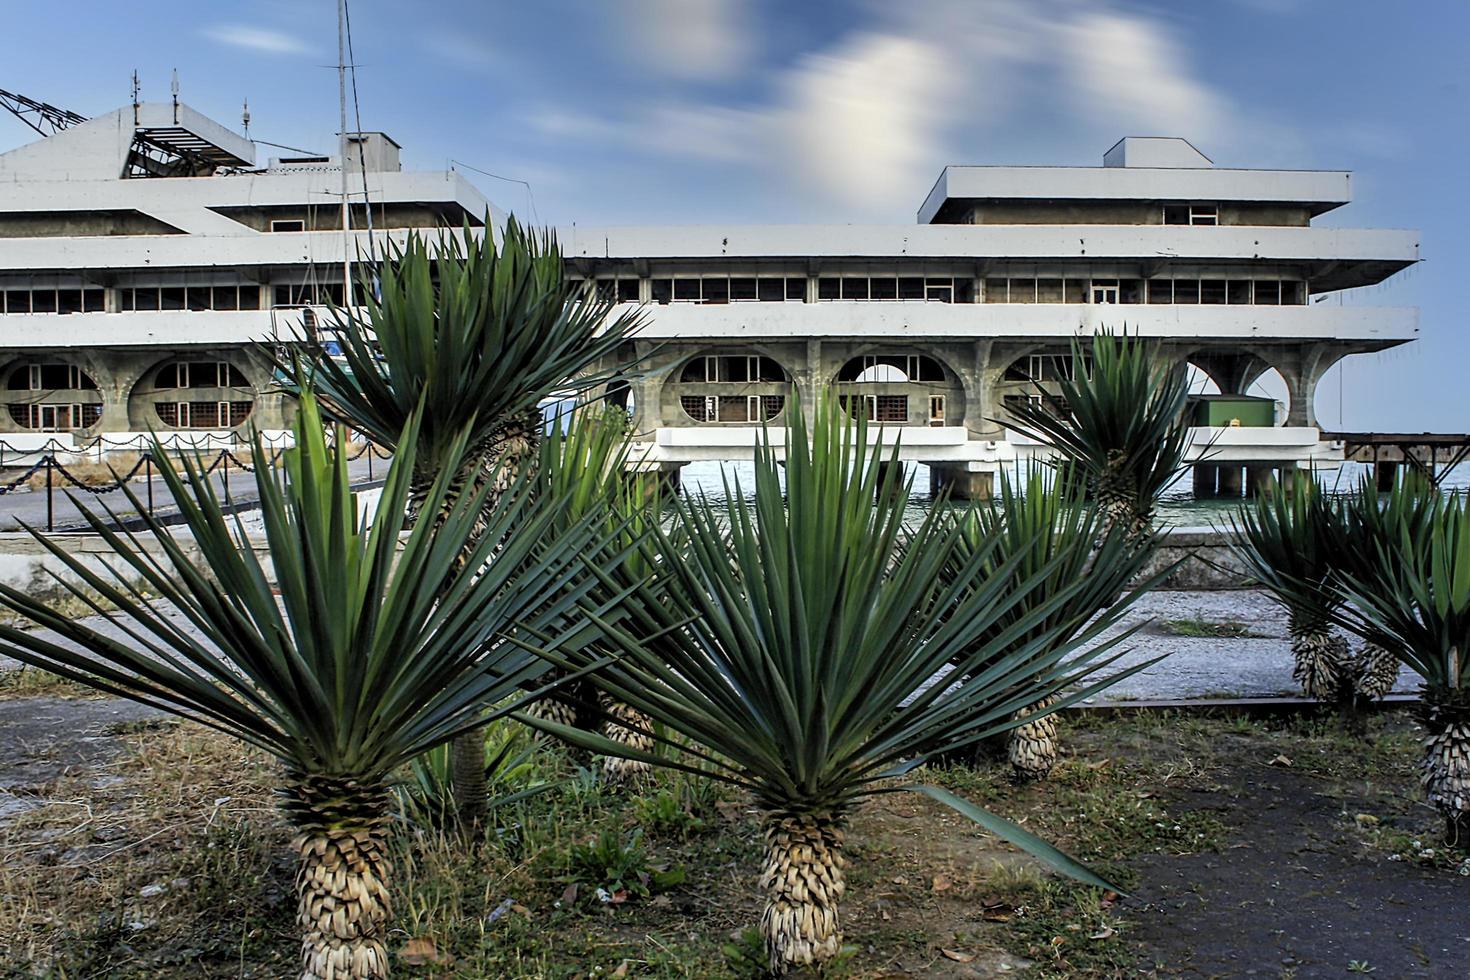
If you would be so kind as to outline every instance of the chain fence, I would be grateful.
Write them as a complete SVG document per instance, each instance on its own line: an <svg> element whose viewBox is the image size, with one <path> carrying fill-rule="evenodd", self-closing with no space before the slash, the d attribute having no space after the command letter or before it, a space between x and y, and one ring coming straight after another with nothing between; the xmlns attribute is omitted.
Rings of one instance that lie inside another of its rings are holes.
<svg viewBox="0 0 1470 980"><path fill-rule="evenodd" d="M40 447L21 449L0 441L0 468L7 452L13 458L34 458L38 452L44 453L17 474L0 481L0 497L26 491L37 475L44 473L44 490L38 486L34 491L46 493L46 531L55 531L55 493L57 489L74 490L97 497L119 491L143 474L145 494L139 501L150 519L156 516L154 471L157 466L157 457L151 444L141 450L138 461L124 474L113 469L109 477L101 482L68 468L78 466L76 458L98 449L94 446L87 448L64 447L55 439ZM205 462L206 452L195 449L193 455L201 475L207 477L219 471L226 497L230 495L230 473L232 469L254 474L262 462L253 456L249 463L229 448L215 449L212 461ZM364 442L359 449L345 457L351 462L367 457L367 479L376 480L374 461L390 459L392 454L369 442ZM274 471L289 443L283 439L272 445L262 439L262 448L270 449L263 465ZM184 455L194 447L185 445L180 447L170 446L170 455ZM105 452L131 451L124 445L109 445ZM57 458L63 454L73 458L69 465Z"/></svg>

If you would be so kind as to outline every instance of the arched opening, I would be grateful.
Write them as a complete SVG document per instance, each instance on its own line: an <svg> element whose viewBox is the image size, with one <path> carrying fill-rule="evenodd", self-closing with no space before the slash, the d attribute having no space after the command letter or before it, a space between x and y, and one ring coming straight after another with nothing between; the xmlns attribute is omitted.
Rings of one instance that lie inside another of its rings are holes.
<svg viewBox="0 0 1470 980"><path fill-rule="evenodd" d="M1189 394L1194 395L1221 395L1221 389L1218 383L1203 369L1192 362L1188 362L1187 367L1189 383Z"/></svg>
<svg viewBox="0 0 1470 980"><path fill-rule="evenodd" d="M1283 375L1276 368L1269 368L1254 379L1247 388L1246 394L1256 397L1269 398L1275 402L1275 425L1284 425L1290 416L1292 401L1289 387Z"/></svg>
<svg viewBox="0 0 1470 980"><path fill-rule="evenodd" d="M702 424L760 424L776 420L783 411L791 382L790 375L780 363L770 356L752 350L711 351L692 357L681 367L677 381L670 383L670 396L677 400L678 408L687 421Z"/></svg>
<svg viewBox="0 0 1470 980"><path fill-rule="evenodd" d="M52 432L85 430L99 424L103 408L103 398L95 380L78 365L61 361L23 360L5 369L5 386L0 395L6 404L6 420L17 429Z"/></svg>
<svg viewBox="0 0 1470 980"><path fill-rule="evenodd" d="M1061 390L1061 382L1075 380L1079 365L1070 348L1053 347L1038 349L1016 358L1006 367L996 385L997 397L1004 415L1014 417L1016 410L1025 405L1045 407L1061 412L1065 407ZM1089 377L1092 369L1091 354L1083 353L1081 368Z"/></svg>
<svg viewBox="0 0 1470 980"><path fill-rule="evenodd" d="M853 417L862 417L872 422L913 426L941 426L958 424L963 415L963 389L957 378L936 358L923 353L898 351L869 353L850 358L837 372L835 383L839 399Z"/></svg>
<svg viewBox="0 0 1470 980"><path fill-rule="evenodd" d="M147 373L135 388L131 407L136 425L168 429L192 429L215 430L232 429L245 424L254 408L256 392L243 371L234 361L226 359L179 359L166 362Z"/></svg>

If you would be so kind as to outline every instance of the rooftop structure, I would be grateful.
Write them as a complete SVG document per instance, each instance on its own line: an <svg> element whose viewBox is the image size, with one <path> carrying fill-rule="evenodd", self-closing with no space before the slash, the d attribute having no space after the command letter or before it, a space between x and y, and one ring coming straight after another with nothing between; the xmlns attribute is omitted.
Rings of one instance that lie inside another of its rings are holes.
<svg viewBox="0 0 1470 980"><path fill-rule="evenodd" d="M0 94L43 138L0 155L0 438L11 447L69 437L84 445L101 437L120 442L152 429L231 438L249 421L270 429L286 424L281 396L272 392L270 367L255 345L295 336L331 302L344 301L344 259L367 255L411 231L477 226L493 211L485 198L457 172L404 172L397 143L382 133L347 133L336 154L280 156L259 167L255 143L180 103L142 103L89 119L8 93ZM348 169L351 232L343 232L344 158ZM370 200L374 242L368 242L365 200Z"/></svg>

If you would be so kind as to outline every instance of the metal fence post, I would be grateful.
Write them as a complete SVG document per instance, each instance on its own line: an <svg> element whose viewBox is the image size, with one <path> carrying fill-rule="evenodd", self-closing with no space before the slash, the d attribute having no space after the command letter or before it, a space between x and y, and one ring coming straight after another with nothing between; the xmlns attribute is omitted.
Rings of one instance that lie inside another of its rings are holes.
<svg viewBox="0 0 1470 980"><path fill-rule="evenodd" d="M54 531L54 506L53 483L53 470L54 454L45 456L46 468L47 512L47 528L48 532Z"/></svg>
<svg viewBox="0 0 1470 980"><path fill-rule="evenodd" d="M374 469L373 462L375 454L373 443L369 440L367 446L368 468L368 475L370 483L374 478Z"/></svg>
<svg viewBox="0 0 1470 980"><path fill-rule="evenodd" d="M221 457L223 472L223 484L226 502L230 500L229 469L229 461L230 455L228 451L221 451Z"/></svg>
<svg viewBox="0 0 1470 980"><path fill-rule="evenodd" d="M149 518L154 516L154 494L152 468L153 463L151 450L147 450L144 455L146 472L147 502Z"/></svg>

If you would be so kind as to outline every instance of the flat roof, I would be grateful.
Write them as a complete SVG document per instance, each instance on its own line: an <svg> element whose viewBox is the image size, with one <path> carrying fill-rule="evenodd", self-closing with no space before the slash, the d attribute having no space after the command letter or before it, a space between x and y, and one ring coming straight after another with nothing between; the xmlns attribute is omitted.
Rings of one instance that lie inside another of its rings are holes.
<svg viewBox="0 0 1470 980"><path fill-rule="evenodd" d="M1212 167L1185 168L1105 167L948 166L944 169L916 215L920 224L932 224L950 205L979 200L1090 200L1121 201L1190 200L1306 204L1315 216L1351 201L1351 173L1346 171L1233 169Z"/></svg>

